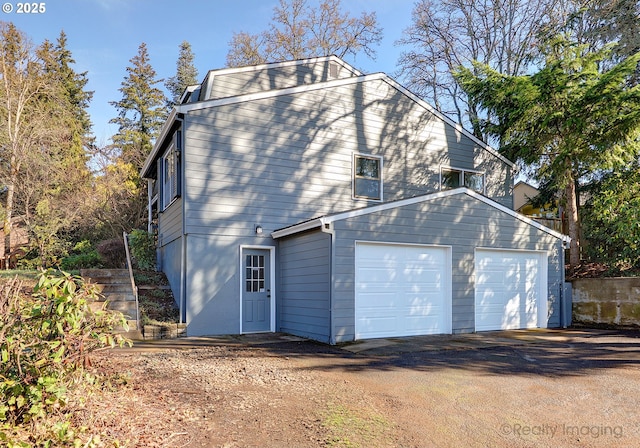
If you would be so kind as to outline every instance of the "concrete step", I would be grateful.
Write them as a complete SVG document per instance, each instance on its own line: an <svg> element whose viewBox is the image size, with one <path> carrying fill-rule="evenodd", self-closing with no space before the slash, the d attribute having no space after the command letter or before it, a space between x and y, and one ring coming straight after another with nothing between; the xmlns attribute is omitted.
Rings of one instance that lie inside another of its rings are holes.
<svg viewBox="0 0 640 448"><path fill-rule="evenodd" d="M81 276L92 283L97 284L103 299L93 302L90 306L95 310L106 309L121 312L128 321L128 329L123 327L114 329L117 333L121 334L130 339L142 339L142 333L136 327L137 323L136 318L137 311L135 297L130 278L129 271L125 269L89 269L85 270L81 270Z"/></svg>
<svg viewBox="0 0 640 448"><path fill-rule="evenodd" d="M122 284L98 284L98 289L100 293L104 295L118 293L132 293L132 286L130 282Z"/></svg>
<svg viewBox="0 0 640 448"><path fill-rule="evenodd" d="M85 278L97 279L100 278L129 278L129 269L83 269L80 271L80 275Z"/></svg>
<svg viewBox="0 0 640 448"><path fill-rule="evenodd" d="M136 301L107 301L107 306L106 304L107 309L115 311L125 312L129 312L131 310L136 310Z"/></svg>
<svg viewBox="0 0 640 448"><path fill-rule="evenodd" d="M135 302L135 297L129 288L129 291L125 292L111 293L107 294L103 294L103 299L98 301L105 301L109 302L118 301L131 301Z"/></svg>

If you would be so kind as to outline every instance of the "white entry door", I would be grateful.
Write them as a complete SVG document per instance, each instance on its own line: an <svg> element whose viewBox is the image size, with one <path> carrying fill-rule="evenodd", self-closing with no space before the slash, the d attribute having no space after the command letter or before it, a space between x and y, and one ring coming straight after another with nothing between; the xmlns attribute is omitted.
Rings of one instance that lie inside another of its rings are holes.
<svg viewBox="0 0 640 448"><path fill-rule="evenodd" d="M355 262L355 339L386 337L451 333L451 276L450 249L445 247L372 243L357 243Z"/></svg>
<svg viewBox="0 0 640 448"><path fill-rule="evenodd" d="M509 250L477 249L475 254L475 331L535 328L547 328L547 303L546 282L547 261L545 253Z"/></svg>

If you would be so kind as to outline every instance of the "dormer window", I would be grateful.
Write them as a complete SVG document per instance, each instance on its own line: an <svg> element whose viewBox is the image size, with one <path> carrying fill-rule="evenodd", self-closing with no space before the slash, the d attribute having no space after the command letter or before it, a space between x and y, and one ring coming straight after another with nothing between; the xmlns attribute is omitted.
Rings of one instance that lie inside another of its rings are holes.
<svg viewBox="0 0 640 448"><path fill-rule="evenodd" d="M441 167L440 178L441 190L444 190L458 188L463 186L483 194L485 189L484 180L484 173L476 171L452 168Z"/></svg>
<svg viewBox="0 0 640 448"><path fill-rule="evenodd" d="M356 198L362 198L380 201L382 200L382 158L377 156L356 154L355 153L353 161L353 196Z"/></svg>

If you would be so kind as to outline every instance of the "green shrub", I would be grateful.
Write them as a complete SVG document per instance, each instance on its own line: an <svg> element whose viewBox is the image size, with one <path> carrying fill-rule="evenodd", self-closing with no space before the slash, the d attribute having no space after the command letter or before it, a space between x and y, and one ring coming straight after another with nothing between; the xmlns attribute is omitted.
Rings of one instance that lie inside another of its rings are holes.
<svg viewBox="0 0 640 448"><path fill-rule="evenodd" d="M129 240L131 248L131 254L137 267L143 270L155 270L156 266L156 250L155 239L153 234L145 231L136 229L129 234Z"/></svg>
<svg viewBox="0 0 640 448"><path fill-rule="evenodd" d="M90 304L98 295L95 285L84 284L81 278L62 272L48 270L41 272L32 295L21 293L21 284L15 280L4 285L0 292L0 446L73 446L78 433L72 428L70 415L64 413L68 389L83 378L83 369L91 352L103 347L122 345L128 341L112 333L115 325L127 325L122 314L109 311L91 311Z"/></svg>
<svg viewBox="0 0 640 448"><path fill-rule="evenodd" d="M67 257L63 259L60 266L62 270L69 271L83 269L98 268L102 267L101 257L95 249L92 253L73 255Z"/></svg>
<svg viewBox="0 0 640 448"><path fill-rule="evenodd" d="M87 240L83 240L75 245L71 254L63 259L60 265L61 269L66 271L95 268L102 268L103 264L100 256L97 250L92 246L91 242Z"/></svg>
<svg viewBox="0 0 640 448"><path fill-rule="evenodd" d="M634 165L626 170L622 170L608 174L602 179L581 211L582 229L586 240L585 255L591 261L600 262L623 270L633 267L640 267L640 166Z"/></svg>
<svg viewBox="0 0 640 448"><path fill-rule="evenodd" d="M126 255L123 238L115 238L100 242L96 248L105 267L108 268L123 268L126 264Z"/></svg>

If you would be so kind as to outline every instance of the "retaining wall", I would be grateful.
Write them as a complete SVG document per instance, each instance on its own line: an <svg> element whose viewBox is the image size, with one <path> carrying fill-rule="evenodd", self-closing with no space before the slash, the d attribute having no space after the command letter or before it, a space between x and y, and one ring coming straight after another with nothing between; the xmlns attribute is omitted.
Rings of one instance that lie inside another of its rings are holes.
<svg viewBox="0 0 640 448"><path fill-rule="evenodd" d="M631 277L629 278L614 278L580 279L572 281L572 297L573 301L572 314L574 323L593 324L640 327L640 277Z"/></svg>

